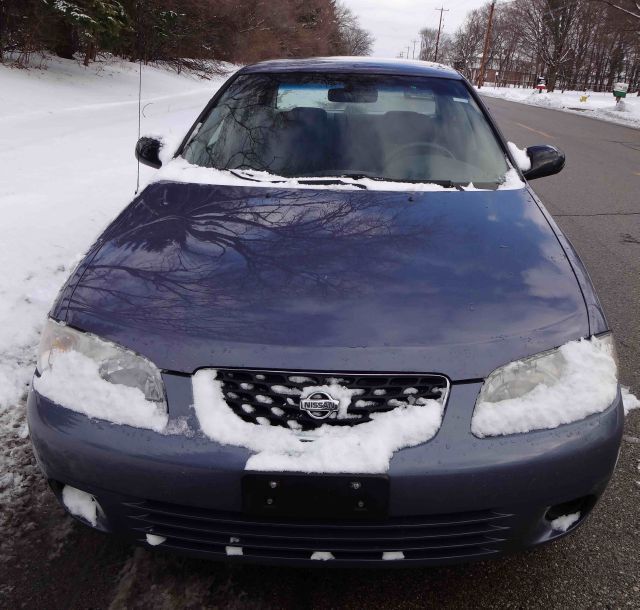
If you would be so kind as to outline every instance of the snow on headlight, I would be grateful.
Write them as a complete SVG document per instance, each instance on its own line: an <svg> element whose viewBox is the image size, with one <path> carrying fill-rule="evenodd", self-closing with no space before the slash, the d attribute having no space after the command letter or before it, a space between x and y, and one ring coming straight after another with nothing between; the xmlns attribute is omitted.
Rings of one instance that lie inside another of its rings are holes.
<svg viewBox="0 0 640 610"><path fill-rule="evenodd" d="M50 320L43 334L38 361L38 374L34 378L34 389L41 395L61 406L93 418L102 419L113 423L163 432L167 427L168 415L160 371L148 360L114 344Z"/></svg>
<svg viewBox="0 0 640 610"><path fill-rule="evenodd" d="M575 422L607 409L615 400L618 390L617 370L612 336L599 337L570 342L557 349L497 369L486 379L478 398L472 420L472 433L480 437L503 435L555 428L563 424Z"/></svg>

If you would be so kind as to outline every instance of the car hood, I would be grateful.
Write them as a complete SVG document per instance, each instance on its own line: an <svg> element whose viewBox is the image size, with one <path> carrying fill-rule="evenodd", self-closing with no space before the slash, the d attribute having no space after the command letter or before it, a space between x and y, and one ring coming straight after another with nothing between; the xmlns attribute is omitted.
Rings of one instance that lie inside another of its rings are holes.
<svg viewBox="0 0 640 610"><path fill-rule="evenodd" d="M292 370L440 372L456 380L482 378L499 365L589 334L587 313L580 287L559 241L528 190L403 192L280 189L157 182L147 187L107 229L72 276L53 309L53 316L75 327L98 334L149 357L163 369L190 373L203 366L248 367Z"/></svg>

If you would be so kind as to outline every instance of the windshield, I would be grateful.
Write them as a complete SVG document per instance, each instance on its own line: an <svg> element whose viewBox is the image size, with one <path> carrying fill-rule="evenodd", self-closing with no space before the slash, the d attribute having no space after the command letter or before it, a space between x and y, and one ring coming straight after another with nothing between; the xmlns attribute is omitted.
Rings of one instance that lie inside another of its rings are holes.
<svg viewBox="0 0 640 610"><path fill-rule="evenodd" d="M439 78L352 74L286 74L252 74L238 77L195 129L182 154L192 164L224 170L253 170L290 178L313 177L365 177L398 181L498 185L509 168L504 154L485 117L462 81Z"/></svg>

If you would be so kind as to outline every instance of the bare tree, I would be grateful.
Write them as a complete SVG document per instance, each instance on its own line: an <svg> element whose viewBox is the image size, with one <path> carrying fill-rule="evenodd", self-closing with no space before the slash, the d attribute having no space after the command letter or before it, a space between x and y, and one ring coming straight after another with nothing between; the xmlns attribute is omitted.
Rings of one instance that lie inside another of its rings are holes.
<svg viewBox="0 0 640 610"><path fill-rule="evenodd" d="M437 28L425 28L420 31L420 40L421 44L420 51L420 59L426 61L434 61L436 45L438 34ZM453 62L453 39L447 32L441 31L438 47L438 55L437 60L441 63L449 64Z"/></svg>
<svg viewBox="0 0 640 610"><path fill-rule="evenodd" d="M517 6L521 20L522 32L525 40L541 59L545 68L547 89L552 92L555 88L557 76L570 54L569 38L576 23L575 17L578 13L579 2L568 2L564 0L531 0L527 2L518 2Z"/></svg>
<svg viewBox="0 0 640 610"><path fill-rule="evenodd" d="M87 64L106 51L133 60L160 61L178 69L210 66L218 60L246 63L268 58L342 54L361 55L370 53L373 42L371 35L361 27L355 14L333 0L177 0L0 0L0 62L7 51L18 54L26 63L32 53L48 51L70 59L80 52Z"/></svg>
<svg viewBox="0 0 640 610"><path fill-rule="evenodd" d="M471 78L471 72L482 51L482 45L484 37L487 18L487 13L486 8L472 10L468 15L464 23L456 32L453 39L452 48L453 60L454 66L464 74L467 78Z"/></svg>
<svg viewBox="0 0 640 610"><path fill-rule="evenodd" d="M335 52L340 55L359 56L369 55L372 51L374 40L373 36L366 30L361 27L357 18L353 12L349 8L342 4L336 4L336 20L338 25L337 38L335 46Z"/></svg>
<svg viewBox="0 0 640 610"><path fill-rule="evenodd" d="M640 20L640 3L636 0L619 0L615 1L607 0L594 0L600 2L601 2L615 9L620 11L626 15L634 19Z"/></svg>
<svg viewBox="0 0 640 610"><path fill-rule="evenodd" d="M526 83L533 86L536 75L546 76L548 90L556 88L610 90L617 80L628 82L631 90L640 89L640 22L635 16L635 8L639 0L515 0L507 4L497 4L490 42L488 66L499 83ZM454 35L454 65L470 78L478 67L481 42L485 30L487 5L470 12L464 24Z"/></svg>

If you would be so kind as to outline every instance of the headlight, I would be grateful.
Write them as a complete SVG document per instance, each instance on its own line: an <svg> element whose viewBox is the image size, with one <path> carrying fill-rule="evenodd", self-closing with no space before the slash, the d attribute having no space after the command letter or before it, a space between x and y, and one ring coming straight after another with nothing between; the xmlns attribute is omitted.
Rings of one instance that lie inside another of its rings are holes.
<svg viewBox="0 0 640 610"><path fill-rule="evenodd" d="M49 319L42 334L37 361L38 376L34 378L34 387L40 393L60 405L95 417L118 423L159 430L164 428L168 419L163 383L159 369L149 360L115 344L101 339L94 335L78 331Z"/></svg>
<svg viewBox="0 0 640 610"><path fill-rule="evenodd" d="M554 428L560 425L577 421L595 413L601 412L611 405L618 391L615 349L612 336L609 334L568 343L559 348L530 357L521 361L511 363L492 372L485 380L478 397L472 421L472 432L477 436L483 437L528 432L533 430Z"/></svg>

